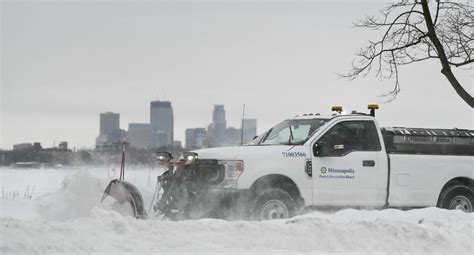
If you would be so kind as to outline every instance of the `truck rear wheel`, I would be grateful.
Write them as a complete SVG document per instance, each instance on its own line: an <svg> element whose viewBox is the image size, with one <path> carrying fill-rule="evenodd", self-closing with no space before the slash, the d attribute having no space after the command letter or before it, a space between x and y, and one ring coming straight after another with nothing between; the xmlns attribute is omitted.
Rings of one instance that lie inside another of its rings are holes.
<svg viewBox="0 0 474 255"><path fill-rule="evenodd" d="M260 193L254 200L251 205L251 215L252 219L256 220L260 220L283 219L293 217L296 213L296 204L292 197L290 196L288 192L278 188L269 188Z"/></svg>
<svg viewBox="0 0 474 255"><path fill-rule="evenodd" d="M474 202L473 195L473 191L468 187L464 185L460 184L456 184L445 189L440 196L438 207L453 210L461 210L465 212L473 212L473 206Z"/></svg>

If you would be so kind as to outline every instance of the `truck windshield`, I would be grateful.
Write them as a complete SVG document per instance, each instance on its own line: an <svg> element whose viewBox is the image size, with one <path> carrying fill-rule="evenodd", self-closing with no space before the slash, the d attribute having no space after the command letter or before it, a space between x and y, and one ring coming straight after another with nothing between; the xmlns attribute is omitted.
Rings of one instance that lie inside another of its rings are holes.
<svg viewBox="0 0 474 255"><path fill-rule="evenodd" d="M312 135L321 126L329 120L325 119L299 119L297 120L286 120L280 123L265 133L263 139L260 140L259 145L301 145L305 143Z"/></svg>

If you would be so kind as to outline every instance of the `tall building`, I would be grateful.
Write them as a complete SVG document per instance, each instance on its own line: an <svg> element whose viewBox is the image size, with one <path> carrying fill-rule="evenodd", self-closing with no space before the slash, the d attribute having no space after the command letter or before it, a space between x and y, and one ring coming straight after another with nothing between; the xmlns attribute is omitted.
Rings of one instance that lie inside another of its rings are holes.
<svg viewBox="0 0 474 255"><path fill-rule="evenodd" d="M120 114L111 112L100 113L100 131L99 135L96 139L96 146L100 146L109 143L114 143L124 139L125 135L125 131L120 129Z"/></svg>
<svg viewBox="0 0 474 255"><path fill-rule="evenodd" d="M186 129L185 132L185 146L187 150L191 150L198 149L205 147L207 142L207 130L204 128L192 128L190 129Z"/></svg>
<svg viewBox="0 0 474 255"><path fill-rule="evenodd" d="M212 133L213 131L212 140L213 146L220 146L224 144L225 140L225 134L227 126L225 115L225 112L224 105L214 105L212 127Z"/></svg>
<svg viewBox="0 0 474 255"><path fill-rule="evenodd" d="M152 147L158 148L165 146L172 146L174 139L174 125L173 110L170 101L152 101L150 104L150 123L152 140Z"/></svg>
<svg viewBox="0 0 474 255"><path fill-rule="evenodd" d="M243 119L242 123L243 127L243 133L244 143L249 142L257 135L257 119Z"/></svg>
<svg viewBox="0 0 474 255"><path fill-rule="evenodd" d="M120 128L120 113L107 112L105 113L101 113L100 116L100 134L107 135L108 133Z"/></svg>
<svg viewBox="0 0 474 255"><path fill-rule="evenodd" d="M129 123L127 135L127 139L129 143L130 146L136 148L147 148L151 146L151 128L150 124L146 123Z"/></svg>

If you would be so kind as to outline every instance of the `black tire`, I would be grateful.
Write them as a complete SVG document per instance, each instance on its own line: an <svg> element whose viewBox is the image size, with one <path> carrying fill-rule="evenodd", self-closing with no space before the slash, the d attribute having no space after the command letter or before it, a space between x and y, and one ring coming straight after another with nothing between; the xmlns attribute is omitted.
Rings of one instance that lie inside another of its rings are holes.
<svg viewBox="0 0 474 255"><path fill-rule="evenodd" d="M289 193L281 189L277 188L268 188L256 196L252 203L250 208L251 218L254 220L263 220L278 219L289 218L295 216L297 209L296 203Z"/></svg>
<svg viewBox="0 0 474 255"><path fill-rule="evenodd" d="M455 184L448 187L443 190L439 198L438 203L438 207L448 209L455 209L462 210L466 212L473 212L473 208L474 202L472 189L462 184Z"/></svg>

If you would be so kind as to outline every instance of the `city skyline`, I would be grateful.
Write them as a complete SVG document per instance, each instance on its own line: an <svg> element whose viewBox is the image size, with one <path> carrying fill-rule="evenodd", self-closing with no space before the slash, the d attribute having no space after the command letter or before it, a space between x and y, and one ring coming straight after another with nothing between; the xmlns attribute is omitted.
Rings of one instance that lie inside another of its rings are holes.
<svg viewBox="0 0 474 255"><path fill-rule="evenodd" d="M137 138L140 141L133 140L131 143L129 135L130 130L132 129L132 133L143 132L148 128L151 133L151 120L147 123L131 122L125 124L128 128L122 128L121 113L112 111L99 112L98 133L95 137L95 142L89 147L80 147L84 149L93 149L100 145L108 142L107 134L112 133L114 142L118 141L117 136L117 131L126 131L123 135L125 141L129 142L131 146L139 148L145 147L152 148L158 146L153 146L153 139L151 134L148 138L148 146L144 146L143 137ZM54 148L56 143L60 140L53 140L51 145L47 143L39 142L42 139L33 139L32 141L24 140L13 143L11 148L0 148L0 149L9 150L19 145L38 143L48 147ZM216 106L224 111L224 132L228 128L225 121L225 114L224 104L213 105L214 109L209 114L209 125L213 124L214 111L216 110ZM202 127L198 127L198 125L193 125L195 126L185 128L183 136L176 136L184 139L174 139L173 141L181 142L185 145L186 137L186 131L189 129L201 129L206 130L207 125L202 125ZM255 130L257 130L257 118L245 118L240 120L240 125L235 127L229 126L229 128L240 129L243 121L245 123L253 123L250 125L254 125ZM244 126L244 138L250 137L247 133L249 128ZM172 103L168 101L152 100L150 104L154 102L167 103ZM216 144L212 146L222 146L222 144ZM140 143L141 145L132 146L136 143ZM62 140L68 141L67 137ZM150 117L151 115L151 107L150 109ZM183 146L184 148L188 146Z"/></svg>
<svg viewBox="0 0 474 255"><path fill-rule="evenodd" d="M377 34L352 27L352 23L368 15L376 15L385 5L385 1L368 2L318 1L224 3L214 2L141 2L134 4L112 2L36 3L5 1L2 5L2 59L0 130L0 148L9 149L13 144L37 141L47 146L67 139L70 147L93 147L97 133L97 113L110 111L121 112L120 124L123 128L129 122L145 123L149 121L148 106L141 103L159 99L173 101L176 139L183 141L186 127L205 127L210 122L209 109L215 104L225 104L228 115L227 125L240 127L242 105L246 104L246 116L259 119L258 134L284 119L306 112L328 113L332 105L341 105L348 110L366 111L367 103L381 103L389 98L379 97L392 89L394 80L380 81L370 76L352 81L339 78L337 74L347 72L356 52L371 39L377 39ZM381 105L377 118L382 126L403 126L437 128L473 128L473 111L461 101L441 73L439 63L434 60L399 68L401 91L396 100ZM457 79L473 94L472 71L456 68Z"/></svg>
<svg viewBox="0 0 474 255"><path fill-rule="evenodd" d="M185 129L184 140L173 140L174 128L173 124L174 118L172 108L172 102L155 100L150 102L150 123L138 123L134 122L128 123L128 129L122 129L120 125L120 113L111 112L99 113L99 134L96 139L95 148L105 149L109 146L126 141L131 147L144 149L157 148L184 143L183 148L194 149L209 147L213 147L239 145L243 142L250 142L257 133L257 119L242 118L240 127L231 127L226 125L226 112L223 104L214 105L212 113L212 122L206 127L188 127ZM157 135L163 135L163 137L157 139ZM170 137L171 141L165 141Z"/></svg>

